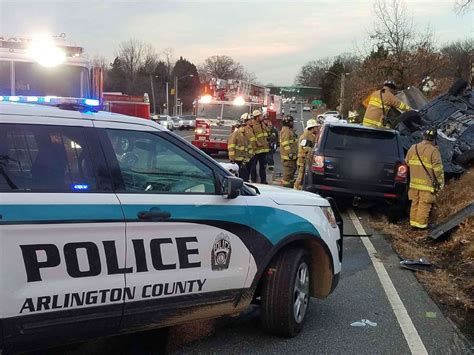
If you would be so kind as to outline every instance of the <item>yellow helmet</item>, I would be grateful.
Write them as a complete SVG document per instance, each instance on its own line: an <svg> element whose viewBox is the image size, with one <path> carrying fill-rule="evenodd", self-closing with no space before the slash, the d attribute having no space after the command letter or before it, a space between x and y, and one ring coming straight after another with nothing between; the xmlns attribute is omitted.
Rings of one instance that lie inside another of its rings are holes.
<svg viewBox="0 0 474 355"><path fill-rule="evenodd" d="M255 110L252 112L252 116L255 117L263 115L261 114L263 113L259 110Z"/></svg>
<svg viewBox="0 0 474 355"><path fill-rule="evenodd" d="M320 124L315 120L317 119L309 119L306 124L306 129L308 129L319 126Z"/></svg>
<svg viewBox="0 0 474 355"><path fill-rule="evenodd" d="M247 120L249 114L247 113L245 113L241 115L240 118L242 120Z"/></svg>

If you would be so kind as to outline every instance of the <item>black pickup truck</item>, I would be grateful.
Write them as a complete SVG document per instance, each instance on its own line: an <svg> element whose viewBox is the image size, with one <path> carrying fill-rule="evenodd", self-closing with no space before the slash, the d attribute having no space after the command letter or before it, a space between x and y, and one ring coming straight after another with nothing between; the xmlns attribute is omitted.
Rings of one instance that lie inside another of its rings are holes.
<svg viewBox="0 0 474 355"><path fill-rule="evenodd" d="M399 132L394 130L371 128L355 124L339 123L328 123L323 126L318 145L314 147L311 164L307 164L304 185L305 190L317 193L325 196L353 198L355 202L361 199L372 200L382 200L397 208L404 208L406 202L407 184L407 166L404 161L404 154Z"/></svg>

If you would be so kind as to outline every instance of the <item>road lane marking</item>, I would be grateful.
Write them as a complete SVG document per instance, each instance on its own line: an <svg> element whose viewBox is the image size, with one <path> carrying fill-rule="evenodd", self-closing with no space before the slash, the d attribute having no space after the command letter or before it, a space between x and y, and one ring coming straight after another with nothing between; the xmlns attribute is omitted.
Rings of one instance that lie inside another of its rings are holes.
<svg viewBox="0 0 474 355"><path fill-rule="evenodd" d="M428 353L414 325L389 276L382 262L375 256L376 250L371 242L369 238L360 238L369 255L376 272L395 315L412 354L428 354ZM349 209L348 214L355 228L360 235L367 235L357 216L353 210Z"/></svg>

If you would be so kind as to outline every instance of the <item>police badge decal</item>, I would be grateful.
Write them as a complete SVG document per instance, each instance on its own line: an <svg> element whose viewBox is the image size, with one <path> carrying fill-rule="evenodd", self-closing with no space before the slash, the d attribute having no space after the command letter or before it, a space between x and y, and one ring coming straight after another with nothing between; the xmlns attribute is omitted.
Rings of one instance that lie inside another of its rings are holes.
<svg viewBox="0 0 474 355"><path fill-rule="evenodd" d="M230 263L230 259L232 250L231 246L230 239L227 234L221 233L217 236L212 248L211 257L211 262L212 270L218 270L216 271L224 270L228 269Z"/></svg>

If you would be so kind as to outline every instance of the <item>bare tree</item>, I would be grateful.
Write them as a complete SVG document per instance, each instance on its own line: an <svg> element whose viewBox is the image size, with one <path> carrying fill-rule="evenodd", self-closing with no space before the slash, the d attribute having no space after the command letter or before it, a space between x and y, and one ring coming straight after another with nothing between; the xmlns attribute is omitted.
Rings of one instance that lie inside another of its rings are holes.
<svg viewBox="0 0 474 355"><path fill-rule="evenodd" d="M242 65L231 57L226 55L215 55L206 59L203 64L199 66L198 70L201 80L207 81L211 78L230 79L238 79L252 82L256 82L256 78L255 74L246 71Z"/></svg>
<svg viewBox="0 0 474 355"><path fill-rule="evenodd" d="M445 75L450 75L459 78L463 78L469 80L471 71L471 67L474 59L474 39L468 39L463 41L458 41L450 44L443 47L441 51L444 56L448 59L448 64L445 68Z"/></svg>
<svg viewBox="0 0 474 355"><path fill-rule="evenodd" d="M164 63L166 64L167 72L167 76L170 78L174 67L176 62L175 56L174 53L174 49L170 47L163 49L162 53L164 57Z"/></svg>
<svg viewBox="0 0 474 355"><path fill-rule="evenodd" d="M94 67L98 67L102 68L103 71L110 69L111 64L109 60L108 60L103 56L99 55L95 55L92 59L91 62Z"/></svg>
<svg viewBox="0 0 474 355"><path fill-rule="evenodd" d="M455 0L454 9L457 14L463 14L467 12L471 9L471 5L473 4L473 0Z"/></svg>

